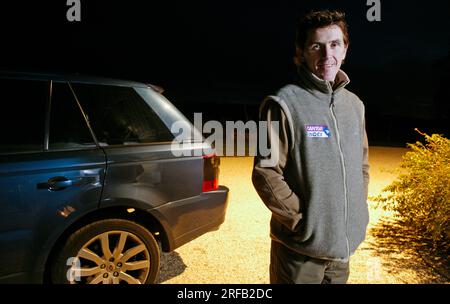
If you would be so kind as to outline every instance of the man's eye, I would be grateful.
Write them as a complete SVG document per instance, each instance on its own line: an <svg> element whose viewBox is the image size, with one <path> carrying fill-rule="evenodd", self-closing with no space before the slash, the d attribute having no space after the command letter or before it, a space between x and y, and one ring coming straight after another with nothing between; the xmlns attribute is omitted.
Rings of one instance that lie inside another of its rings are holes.
<svg viewBox="0 0 450 304"><path fill-rule="evenodd" d="M316 44L314 45L312 45L311 48L313 50L319 50L320 48L320 46Z"/></svg>
<svg viewBox="0 0 450 304"><path fill-rule="evenodd" d="M340 46L340 43L338 42L332 42L331 45L331 47L335 48L336 47Z"/></svg>

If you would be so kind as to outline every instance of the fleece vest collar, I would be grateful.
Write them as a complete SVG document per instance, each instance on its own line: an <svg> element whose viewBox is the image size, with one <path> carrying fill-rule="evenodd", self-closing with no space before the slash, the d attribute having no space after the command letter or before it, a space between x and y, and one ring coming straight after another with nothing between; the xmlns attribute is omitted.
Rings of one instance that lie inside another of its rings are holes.
<svg viewBox="0 0 450 304"><path fill-rule="evenodd" d="M305 66L301 65L298 69L299 83L300 86L318 98L322 100L327 100L326 97L333 94L338 95L342 90L345 86L349 84L350 80L347 74L343 71L339 70L334 81L334 85L329 81L321 79L314 74Z"/></svg>

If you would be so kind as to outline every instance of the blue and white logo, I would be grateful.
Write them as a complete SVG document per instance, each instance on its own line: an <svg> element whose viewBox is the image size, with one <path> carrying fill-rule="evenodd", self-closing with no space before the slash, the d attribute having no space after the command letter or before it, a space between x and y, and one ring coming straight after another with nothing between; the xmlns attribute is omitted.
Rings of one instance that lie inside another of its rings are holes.
<svg viewBox="0 0 450 304"><path fill-rule="evenodd" d="M329 138L331 135L329 128L325 125L307 125L305 126L307 137L316 138Z"/></svg>

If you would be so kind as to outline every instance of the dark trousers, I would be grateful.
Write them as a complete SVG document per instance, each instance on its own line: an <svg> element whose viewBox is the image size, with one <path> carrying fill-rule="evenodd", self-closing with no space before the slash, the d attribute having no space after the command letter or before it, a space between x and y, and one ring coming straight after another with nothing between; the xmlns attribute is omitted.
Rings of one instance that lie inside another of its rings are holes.
<svg viewBox="0 0 450 304"><path fill-rule="evenodd" d="M300 254L292 250L280 243L272 240L271 248L270 267L270 284L345 284L349 276L349 262L341 262L319 259Z"/></svg>

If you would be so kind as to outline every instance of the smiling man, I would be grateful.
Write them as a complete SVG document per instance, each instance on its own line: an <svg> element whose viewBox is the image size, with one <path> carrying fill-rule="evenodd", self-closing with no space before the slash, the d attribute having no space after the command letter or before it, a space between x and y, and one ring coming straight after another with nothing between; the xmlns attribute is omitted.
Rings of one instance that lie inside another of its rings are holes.
<svg viewBox="0 0 450 304"><path fill-rule="evenodd" d="M350 79L340 68L345 58L349 44L348 32L343 13L335 11L318 11L307 14L300 20L297 33L295 62L298 68L298 83L285 86L276 95L267 97L260 107L260 119L267 121L269 126L274 121L278 121L280 129L278 136L273 136L268 132L271 148L279 157L277 164L271 167L264 166L266 157L256 156L252 179L254 186L262 200L271 211L271 250L270 283L346 283L349 276L349 259L365 238L368 216L367 198L369 178L368 147L365 125L363 104L357 96L345 89Z"/></svg>

